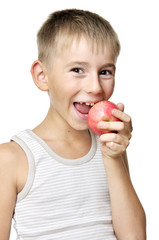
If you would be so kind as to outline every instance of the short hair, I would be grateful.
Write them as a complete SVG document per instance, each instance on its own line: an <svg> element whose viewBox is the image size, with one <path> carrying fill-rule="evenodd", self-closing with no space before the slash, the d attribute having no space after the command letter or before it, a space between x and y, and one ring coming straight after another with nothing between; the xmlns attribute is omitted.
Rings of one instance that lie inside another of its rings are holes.
<svg viewBox="0 0 159 240"><path fill-rule="evenodd" d="M117 58L119 54L120 50L120 43L117 35L111 25L107 20L95 13L88 11L76 9L65 9L67 10L62 10L54 12L49 15L48 19L44 22L37 35L38 53L38 59L43 62L48 63L50 55L57 53L57 49L62 48L60 49L65 49L71 42L76 36L78 40L82 36L83 36L90 40L93 46L96 44L100 44L104 47L107 43L112 48L115 58Z"/></svg>

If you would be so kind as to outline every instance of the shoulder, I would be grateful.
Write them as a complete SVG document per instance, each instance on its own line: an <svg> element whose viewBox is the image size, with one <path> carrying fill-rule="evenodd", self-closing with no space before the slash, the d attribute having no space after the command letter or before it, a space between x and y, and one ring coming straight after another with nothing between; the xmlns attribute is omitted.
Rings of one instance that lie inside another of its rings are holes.
<svg viewBox="0 0 159 240"><path fill-rule="evenodd" d="M24 155L23 151L19 145L13 141L11 142L0 144L0 164L1 168L3 166L11 165L15 166L13 165L18 161L19 157L24 157Z"/></svg>
<svg viewBox="0 0 159 240"><path fill-rule="evenodd" d="M9 142L7 143L0 144L0 167L4 167L11 164L12 165L16 159L16 155L18 158L19 148L15 142Z"/></svg>
<svg viewBox="0 0 159 240"><path fill-rule="evenodd" d="M1 144L0 145L0 176L1 180L7 181L11 183L9 184L13 184L17 191L17 194L21 189L23 184L24 185L25 185L25 180L27 176L27 158L24 152L20 146L16 143L13 141L10 142ZM22 179L22 175L23 175L24 183L21 183Z"/></svg>

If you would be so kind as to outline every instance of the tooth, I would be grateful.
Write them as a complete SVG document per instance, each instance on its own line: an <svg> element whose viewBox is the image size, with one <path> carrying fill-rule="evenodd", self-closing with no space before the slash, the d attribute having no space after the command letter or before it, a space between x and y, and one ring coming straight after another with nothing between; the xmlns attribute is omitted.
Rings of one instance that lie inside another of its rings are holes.
<svg viewBox="0 0 159 240"><path fill-rule="evenodd" d="M92 103L89 105L93 106L96 104Z"/></svg>
<svg viewBox="0 0 159 240"><path fill-rule="evenodd" d="M85 105L89 106L91 104L89 103L85 103Z"/></svg>
<svg viewBox="0 0 159 240"><path fill-rule="evenodd" d="M84 102L80 102L81 106L83 103Z"/></svg>

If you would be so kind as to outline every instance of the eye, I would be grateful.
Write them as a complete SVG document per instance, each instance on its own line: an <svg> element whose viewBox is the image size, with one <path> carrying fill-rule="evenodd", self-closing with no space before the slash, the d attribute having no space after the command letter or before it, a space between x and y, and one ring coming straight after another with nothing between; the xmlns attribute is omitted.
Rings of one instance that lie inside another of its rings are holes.
<svg viewBox="0 0 159 240"><path fill-rule="evenodd" d="M79 74L83 73L82 69L78 68L74 68L70 71L72 71L76 73L80 73Z"/></svg>
<svg viewBox="0 0 159 240"><path fill-rule="evenodd" d="M112 72L109 70L102 70L100 73L100 75L112 75Z"/></svg>

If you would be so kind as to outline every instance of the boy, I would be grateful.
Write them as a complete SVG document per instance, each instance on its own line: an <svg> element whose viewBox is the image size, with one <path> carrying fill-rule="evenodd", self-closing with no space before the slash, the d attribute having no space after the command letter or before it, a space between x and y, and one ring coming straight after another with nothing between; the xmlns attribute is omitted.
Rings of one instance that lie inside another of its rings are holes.
<svg viewBox="0 0 159 240"><path fill-rule="evenodd" d="M119 110L113 110L113 115L119 118L122 122L100 122L98 126L102 129L113 130L113 133L103 134L98 138L88 130L88 112L92 105L104 99L108 100L113 93L115 77L115 65L120 49L118 38L111 26L106 20L96 14L86 11L71 9L52 13L38 32L38 43L39 59L33 63L31 70L32 76L36 85L40 90L48 92L50 100L50 107L47 115L43 122L32 130L25 130L15 135L10 143L2 144L0 148L0 240L9 240L10 227L13 216L17 233L17 239L31 240L50 239L108 240L122 239L145 240L145 213L134 190L130 179L126 154L126 149L129 144L132 129L131 118L125 113L123 104L118 104Z"/></svg>

